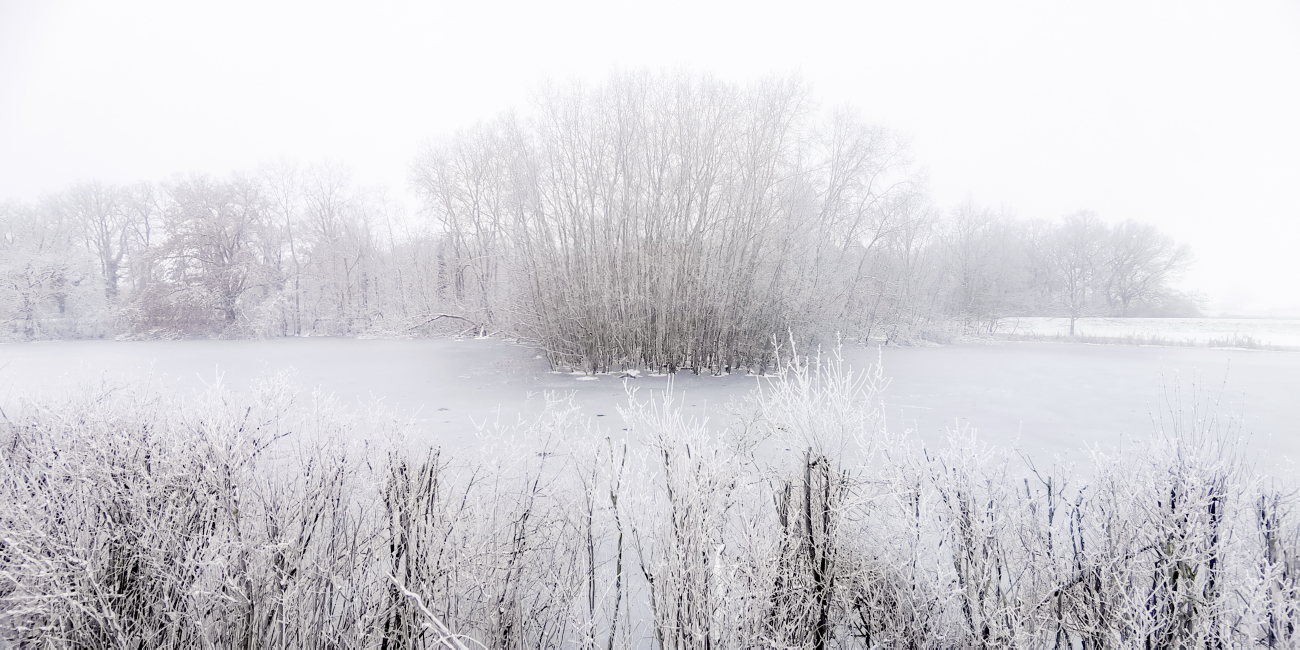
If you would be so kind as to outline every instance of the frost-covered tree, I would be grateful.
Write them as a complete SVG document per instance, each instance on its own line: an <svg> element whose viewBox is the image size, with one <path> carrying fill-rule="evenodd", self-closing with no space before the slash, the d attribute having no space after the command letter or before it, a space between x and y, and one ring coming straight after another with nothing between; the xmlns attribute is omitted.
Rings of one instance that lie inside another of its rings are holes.
<svg viewBox="0 0 1300 650"><path fill-rule="evenodd" d="M515 123L507 117L492 123L483 124L440 147L431 147L414 163L412 178L425 203L425 208L443 239L434 268L430 269L438 297L450 304L460 317L481 328L510 324L512 261L526 267L529 261L514 259L518 255L541 255L546 242L536 242L526 225L517 224L525 208L521 203L528 181L515 177L527 155ZM540 278L524 276L522 284L538 291ZM534 243L543 246L541 250L532 249Z"/></svg>
<svg viewBox="0 0 1300 650"><path fill-rule="evenodd" d="M1073 336L1075 332L1075 321L1096 304L1100 288L1099 276L1105 272L1107 231L1105 225L1093 212L1081 211L1063 218L1051 245L1051 259L1055 272L1055 279L1059 284L1058 303L1070 318L1069 334Z"/></svg>
<svg viewBox="0 0 1300 650"><path fill-rule="evenodd" d="M1125 317L1136 303L1157 303L1173 295L1169 283L1178 279L1192 261L1191 249L1185 244L1179 245L1169 236L1161 233L1151 225L1128 220L1115 225L1111 228L1105 282L1106 298L1113 311Z"/></svg>
<svg viewBox="0 0 1300 650"><path fill-rule="evenodd" d="M968 201L956 208L945 222L940 237L947 262L947 271L951 285L948 312L970 328L992 327L1012 303L1011 294L1018 289L1016 273L1021 262L1018 256L1017 234L1008 222L987 208L980 208Z"/></svg>
<svg viewBox="0 0 1300 650"><path fill-rule="evenodd" d="M115 302L118 296L122 264L132 243L132 231L126 201L125 190L97 182L88 182L74 185L55 199L57 207L76 228L79 237L88 249L99 261L106 297L110 303Z"/></svg>
<svg viewBox="0 0 1300 650"><path fill-rule="evenodd" d="M166 331L175 334L206 333L236 335L242 331L256 331L260 327L255 316L259 304L281 284L280 235L276 224L270 221L265 196L256 178L238 176L226 182L199 175L179 178L166 185L162 212L163 238L151 252L152 276L143 289L134 295L129 316L137 329Z"/></svg>
<svg viewBox="0 0 1300 650"><path fill-rule="evenodd" d="M4 335L24 339L58 338L105 335L106 309L100 275L96 271L94 259L77 244L77 226L46 201L35 206L16 202L0 203L0 318L4 324Z"/></svg>

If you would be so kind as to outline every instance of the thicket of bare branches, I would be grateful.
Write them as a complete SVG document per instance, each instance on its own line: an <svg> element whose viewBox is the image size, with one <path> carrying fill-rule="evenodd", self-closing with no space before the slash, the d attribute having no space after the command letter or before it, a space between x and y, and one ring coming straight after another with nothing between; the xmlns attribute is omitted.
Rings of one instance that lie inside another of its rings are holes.
<svg viewBox="0 0 1300 650"><path fill-rule="evenodd" d="M868 124L847 110L817 119L806 88L796 80L776 79L743 88L704 77L641 75L620 76L593 88L545 89L528 117L506 116L427 149L414 166L414 178L430 215L439 221L458 255L458 291L486 305L496 302L516 326L540 341L555 363L598 372L624 365L723 370L767 364L770 336L793 330L801 341L872 328L860 320L867 307L893 289L880 274L878 252L894 244L893 232L924 211L917 186L907 178L903 143L889 131Z"/></svg>
<svg viewBox="0 0 1300 650"><path fill-rule="evenodd" d="M217 389L183 403L137 387L101 387L69 402L23 404L0 428L0 625L12 642L58 647L643 647L1122 647L1293 647L1300 621L1300 517L1291 486L1253 473L1235 432L1199 391L1169 395L1151 441L1127 445L1123 454L1098 454L1090 476L1020 460L981 445L973 432L955 432L948 446L933 449L888 431L874 406L881 375L853 371L833 358L781 360L782 372L734 407L728 431L712 434L664 399L628 401L629 440L605 438L570 404L554 400L532 420L490 430L475 451L413 450L402 440L403 425L382 414L341 411L319 395L305 396L272 379L242 397Z"/></svg>

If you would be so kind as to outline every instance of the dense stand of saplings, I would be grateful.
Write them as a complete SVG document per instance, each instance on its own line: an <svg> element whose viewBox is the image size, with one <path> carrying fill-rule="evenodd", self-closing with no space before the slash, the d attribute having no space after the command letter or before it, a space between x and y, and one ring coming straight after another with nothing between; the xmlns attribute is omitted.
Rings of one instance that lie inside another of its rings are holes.
<svg viewBox="0 0 1300 650"><path fill-rule="evenodd" d="M946 448L930 449L887 431L874 407L879 375L854 373L834 359L789 364L734 407L728 432L713 437L670 403L628 400L629 442L604 438L570 405L553 401L531 421L494 433L475 451L408 452L398 424L380 414L348 413L270 380L246 397L215 390L183 404L139 387L100 388L70 402L26 404L0 426L0 626L10 643L48 647L354 647L358 648L717 647L1293 647L1300 635L1300 520L1290 491L1250 470L1231 428L1194 397L1171 397L1154 438L1115 456L1098 454L1090 477L1024 463L978 445L973 434L957 433Z"/></svg>
<svg viewBox="0 0 1300 650"><path fill-rule="evenodd" d="M426 147L412 165L412 183L424 202L419 215L405 216L378 192L358 190L339 166L273 167L224 179L197 176L126 186L83 183L32 204L0 203L0 338L258 336L422 333L436 326L520 336L539 342L555 364L599 371L630 365L672 369L762 367L770 361L770 336L826 341L834 335L895 340L946 335L956 329L989 329L1006 315L1169 314L1188 307L1168 286L1189 261L1188 252L1150 226L1129 222L1109 226L1085 211L1053 222L1013 219L969 203L943 210L931 206L897 136L845 110L818 112L801 82L779 78L741 88L706 77L632 74L590 88L543 89L529 110L500 117Z"/></svg>

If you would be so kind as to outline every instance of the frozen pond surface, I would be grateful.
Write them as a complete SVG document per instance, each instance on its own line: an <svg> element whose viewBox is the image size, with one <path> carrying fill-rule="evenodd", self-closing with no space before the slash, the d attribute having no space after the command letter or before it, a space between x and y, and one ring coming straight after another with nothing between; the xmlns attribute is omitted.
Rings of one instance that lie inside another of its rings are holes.
<svg viewBox="0 0 1300 650"><path fill-rule="evenodd" d="M1180 384L1188 402L1194 375L1203 400L1220 399L1219 413L1244 413L1244 429L1268 471L1290 473L1290 460L1300 458L1300 353L1193 348L1020 342L886 350L848 349L844 356L857 369L882 359L889 384L883 398L890 429L912 428L928 445L944 445L947 430L964 425L978 429L980 438L999 447L1019 446L1043 464L1056 454L1081 462L1085 445L1117 445L1127 436L1138 439L1150 436L1163 385ZM543 391L573 392L584 413L616 434L624 427L615 407L626 404L626 387L636 387L641 398L665 389L667 378L645 376L635 379L553 373L534 350L499 340L364 340L317 338L262 341L52 342L0 345L0 408L13 409L20 394L58 394L104 376L115 379L154 375L182 392L202 388L221 372L226 386L239 391L268 371L295 368L295 382L305 389L319 386L349 404L380 397L389 408L415 416L428 443L451 447L473 443L474 423L499 415L507 421L540 404ZM709 417L713 427L726 423L725 403L753 389L760 380L740 375L717 377L681 373L673 380L688 414Z"/></svg>
<svg viewBox="0 0 1300 650"><path fill-rule="evenodd" d="M1172 398L1175 387L1181 387L1183 403L1190 406L1195 380L1197 399L1213 413L1216 399L1220 415L1239 414L1252 449L1266 454L1274 472L1289 470L1289 459L1300 459L1300 353L1170 347L1022 342L884 350L884 368L894 378L885 395L888 417L915 430L927 441L942 440L945 428L956 424L977 427L983 439L1004 447L1018 444L1036 458L1049 458L1055 454L1077 458L1083 446L1119 444L1125 437L1142 440L1156 430L1162 407L1166 424L1169 420L1161 389L1166 385Z"/></svg>

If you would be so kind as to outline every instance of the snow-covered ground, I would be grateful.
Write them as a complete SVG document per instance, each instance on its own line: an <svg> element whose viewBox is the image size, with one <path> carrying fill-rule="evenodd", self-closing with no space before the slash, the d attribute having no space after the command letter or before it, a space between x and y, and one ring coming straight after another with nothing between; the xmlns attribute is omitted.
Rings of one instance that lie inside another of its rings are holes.
<svg viewBox="0 0 1300 650"><path fill-rule="evenodd" d="M948 429L967 426L977 428L981 438L996 446L1022 448L1044 464L1056 455L1082 463L1087 445L1121 445L1127 437L1142 440L1159 424L1162 386L1180 386L1187 404L1195 376L1201 403L1217 400L1219 413L1240 412L1253 449L1277 472L1300 453L1300 353L1179 347L1116 346L1038 342L1000 342L927 348L849 349L845 357L857 369L882 360L889 384L883 396L884 410L892 429L913 429L928 445L944 445ZM628 388L642 399L662 394L670 381L665 377L587 376L553 372L534 350L498 340L416 340L398 341L316 338L261 341L170 341L148 342L76 341L0 345L0 408L15 409L22 394L56 395L91 381L153 376L173 390L198 390L221 374L226 385L238 391L263 374L293 368L296 382L305 389L318 387L353 405L376 399L416 420L420 437L412 442L454 448L475 443L475 424L498 416L507 422L540 407L542 392L571 393L586 415L615 437L625 428L616 407L626 404ZM716 377L681 373L671 380L687 415L709 418L715 432L727 423L727 402L757 388L761 379L739 375Z"/></svg>
<svg viewBox="0 0 1300 650"><path fill-rule="evenodd" d="M1180 344L1214 345L1228 347L1247 338L1259 345L1300 348L1300 320L1253 319L1167 318L1079 318L1075 324L1076 335L1115 338L1129 338L1159 340ZM1069 319L1056 317L1019 317L1002 319L998 326L997 333L1016 335L1066 336L1069 332Z"/></svg>

